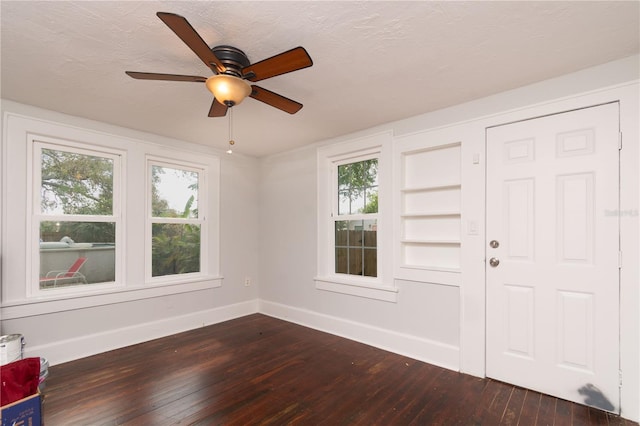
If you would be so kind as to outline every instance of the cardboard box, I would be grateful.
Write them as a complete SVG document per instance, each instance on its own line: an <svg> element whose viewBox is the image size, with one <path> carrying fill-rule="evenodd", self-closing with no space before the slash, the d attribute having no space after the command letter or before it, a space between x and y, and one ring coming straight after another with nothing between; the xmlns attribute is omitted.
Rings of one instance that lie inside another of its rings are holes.
<svg viewBox="0 0 640 426"><path fill-rule="evenodd" d="M42 423L42 400L40 392L36 394L7 405L2 407L0 411L1 425L4 426L40 426Z"/></svg>

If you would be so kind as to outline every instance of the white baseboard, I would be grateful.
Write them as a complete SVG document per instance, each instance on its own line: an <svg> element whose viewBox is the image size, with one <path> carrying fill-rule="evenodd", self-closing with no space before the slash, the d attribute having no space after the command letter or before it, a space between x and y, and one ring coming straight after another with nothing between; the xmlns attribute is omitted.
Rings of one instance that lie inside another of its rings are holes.
<svg viewBox="0 0 640 426"><path fill-rule="evenodd" d="M244 316L257 313L259 304L257 299L254 300L192 313L184 315L94 334L48 344L30 347L25 347L24 357L39 356L46 357L50 365L54 365L155 339Z"/></svg>
<svg viewBox="0 0 640 426"><path fill-rule="evenodd" d="M460 349L455 346L364 324L326 315L311 311L271 302L259 300L259 312L266 315L339 336L435 365L455 371L460 371Z"/></svg>
<svg viewBox="0 0 640 426"><path fill-rule="evenodd" d="M263 314L343 337L455 371L459 371L459 348L451 345L372 326L286 305L256 299L254 300L147 323L126 327L43 345L25 347L24 357L39 356L46 357L50 365L54 365L163 337L259 312Z"/></svg>

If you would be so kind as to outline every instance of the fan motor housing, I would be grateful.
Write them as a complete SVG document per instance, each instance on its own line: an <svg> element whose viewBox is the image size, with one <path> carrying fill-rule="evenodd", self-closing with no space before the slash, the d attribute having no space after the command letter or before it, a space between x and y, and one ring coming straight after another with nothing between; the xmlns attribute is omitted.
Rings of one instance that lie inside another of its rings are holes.
<svg viewBox="0 0 640 426"><path fill-rule="evenodd" d="M238 77L242 77L242 69L250 65L249 59L243 51L232 46L224 45L216 46L211 49L215 55L226 68L225 74L232 74Z"/></svg>

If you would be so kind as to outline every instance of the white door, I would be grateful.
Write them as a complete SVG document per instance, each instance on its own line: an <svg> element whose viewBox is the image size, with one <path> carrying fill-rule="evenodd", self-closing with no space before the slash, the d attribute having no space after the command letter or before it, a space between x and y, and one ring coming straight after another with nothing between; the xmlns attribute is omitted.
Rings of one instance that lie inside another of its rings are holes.
<svg viewBox="0 0 640 426"><path fill-rule="evenodd" d="M619 413L619 223L618 218L619 194L618 103L612 103L510 124L487 129L487 245L486 249L487 319L487 376L565 399Z"/></svg>

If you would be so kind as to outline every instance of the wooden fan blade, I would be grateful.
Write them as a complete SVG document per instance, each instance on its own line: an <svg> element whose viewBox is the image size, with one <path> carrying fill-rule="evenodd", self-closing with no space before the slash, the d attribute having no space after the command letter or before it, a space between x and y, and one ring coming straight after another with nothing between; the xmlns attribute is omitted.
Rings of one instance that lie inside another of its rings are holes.
<svg viewBox="0 0 640 426"><path fill-rule="evenodd" d="M152 80L175 81L198 82L206 82L207 78L201 76L179 75L171 74L153 73L141 72L125 71L126 74L135 79Z"/></svg>
<svg viewBox="0 0 640 426"><path fill-rule="evenodd" d="M305 49L302 47L298 47L282 53L248 66L242 69L242 75L248 75L246 79L255 82L308 67L313 65L312 60Z"/></svg>
<svg viewBox="0 0 640 426"><path fill-rule="evenodd" d="M208 116L211 117L222 117L226 115L227 113L228 107L214 99L211 106Z"/></svg>
<svg viewBox="0 0 640 426"><path fill-rule="evenodd" d="M300 110L303 106L302 104L258 86L252 84L252 92L250 97L286 112L294 114Z"/></svg>
<svg viewBox="0 0 640 426"><path fill-rule="evenodd" d="M218 74L223 72L227 69L216 56L205 42L185 18L177 14L162 12L158 12L157 15L208 67Z"/></svg>

